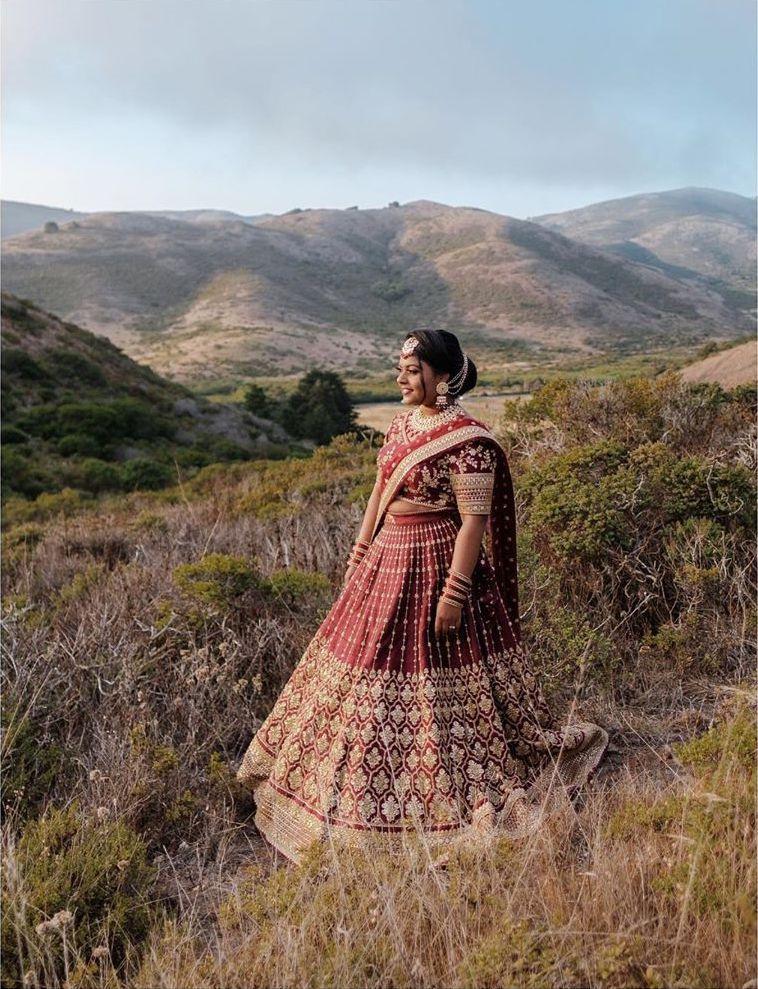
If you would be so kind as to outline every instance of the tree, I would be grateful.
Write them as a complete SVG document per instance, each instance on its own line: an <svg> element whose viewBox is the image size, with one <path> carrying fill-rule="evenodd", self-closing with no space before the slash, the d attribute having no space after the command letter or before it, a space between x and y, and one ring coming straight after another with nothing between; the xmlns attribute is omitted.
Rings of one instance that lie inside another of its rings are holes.
<svg viewBox="0 0 758 989"><path fill-rule="evenodd" d="M44 224L43 229L45 233L55 233L59 231L59 228L57 223L53 221L49 221Z"/></svg>
<svg viewBox="0 0 758 989"><path fill-rule="evenodd" d="M336 372L314 369L305 374L285 404L282 416L282 423L289 433L296 438L310 438L321 444L328 443L334 436L355 430L357 425L354 407L341 378Z"/></svg>
<svg viewBox="0 0 758 989"><path fill-rule="evenodd" d="M262 418L269 419L274 418L275 412L275 404L262 387L255 384L250 384L245 391L243 401L246 408L253 414Z"/></svg>

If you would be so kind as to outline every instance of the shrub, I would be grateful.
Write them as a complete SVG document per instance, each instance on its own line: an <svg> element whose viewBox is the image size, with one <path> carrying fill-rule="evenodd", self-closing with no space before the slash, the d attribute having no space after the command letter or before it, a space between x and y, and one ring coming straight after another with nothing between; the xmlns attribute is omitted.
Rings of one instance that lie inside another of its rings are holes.
<svg viewBox="0 0 758 989"><path fill-rule="evenodd" d="M0 711L3 732L2 745L2 804L4 817L12 809L20 820L24 820L41 806L47 797L64 764L65 752L46 729L44 715L39 709L32 713L7 697Z"/></svg>
<svg viewBox="0 0 758 989"><path fill-rule="evenodd" d="M76 455L91 457L100 457L103 452L102 444L92 437L85 434L77 433L64 435L57 443L57 449L60 454L65 457Z"/></svg>
<svg viewBox="0 0 758 989"><path fill-rule="evenodd" d="M29 440L29 436L23 431L12 425L4 425L0 431L0 440L3 445L18 444L23 444Z"/></svg>
<svg viewBox="0 0 758 989"><path fill-rule="evenodd" d="M101 368L82 354L72 350L61 348L55 348L48 353L48 360L58 378L73 383L94 386L103 386L108 382Z"/></svg>
<svg viewBox="0 0 758 989"><path fill-rule="evenodd" d="M121 469L122 486L127 490L156 490L167 486L174 480L174 473L171 467L145 458L136 458L125 463Z"/></svg>
<svg viewBox="0 0 758 989"><path fill-rule="evenodd" d="M0 365L2 369L3 375L10 374L32 381L43 381L49 378L47 371L32 357L26 351L19 348L3 346L0 356Z"/></svg>
<svg viewBox="0 0 758 989"><path fill-rule="evenodd" d="M113 491L121 490L124 485L124 480L121 470L116 466L95 457L87 457L81 461L73 464L69 471L69 480L78 488L95 494L109 490Z"/></svg>
<svg viewBox="0 0 758 989"><path fill-rule="evenodd" d="M176 567L173 572L174 581L182 592L190 598L200 603L224 610L229 609L237 598L250 589L265 586L251 563L246 558L213 552L196 562L183 564Z"/></svg>
<svg viewBox="0 0 758 989"><path fill-rule="evenodd" d="M311 599L321 599L331 591L330 581L323 574L304 571L296 568L289 568L276 571L269 576L267 583L267 590L271 595L292 605Z"/></svg>
<svg viewBox="0 0 758 989"><path fill-rule="evenodd" d="M22 985L22 974L32 968L37 984L61 984L71 955L89 959L97 946L105 946L113 966L122 965L129 946L139 942L147 935L151 917L149 903L155 871L147 864L145 845L137 834L121 822L91 821L81 816L76 803L65 809L52 808L41 818L26 824L11 860L4 860L4 908L2 918L2 948L5 985Z"/></svg>

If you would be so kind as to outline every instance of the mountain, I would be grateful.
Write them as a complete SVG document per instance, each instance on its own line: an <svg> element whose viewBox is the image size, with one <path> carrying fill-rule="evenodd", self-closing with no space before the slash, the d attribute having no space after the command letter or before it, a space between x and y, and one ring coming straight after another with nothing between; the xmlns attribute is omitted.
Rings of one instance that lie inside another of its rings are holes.
<svg viewBox="0 0 758 989"><path fill-rule="evenodd" d="M93 214L42 205L31 204L4 199L0 205L1 214L0 231L3 239L31 231L41 231L46 223L51 221L60 224L80 220ZM213 209L146 211L144 215L162 217L193 223L201 223L223 221L239 221L249 223L256 223L269 218L275 215L266 213L246 216L225 210Z"/></svg>
<svg viewBox="0 0 758 989"><path fill-rule="evenodd" d="M625 352L692 341L730 339L751 331L754 323L740 307L713 287L569 238L542 225L474 208L452 207L424 200L379 209L299 210L257 221L215 219L193 222L143 213L95 213L50 233L28 231L3 243L5 287L112 339L131 356L178 380L295 372L315 362L338 370L386 368L402 333L412 325L430 324L459 331L479 352L506 355L540 350L554 353Z"/></svg>
<svg viewBox="0 0 758 989"><path fill-rule="evenodd" d="M668 191L636 195L594 204L576 210L531 217L537 223L586 244L607 249L629 259L653 265L668 274L681 278L703 278L715 289L721 288L726 296L747 308L755 308L756 262L756 200L733 193L707 188L684 188Z"/></svg>
<svg viewBox="0 0 758 989"><path fill-rule="evenodd" d="M758 344L755 339L716 352L682 368L680 373L683 380L691 383L708 382L718 383L726 390L740 385L756 383L758 364Z"/></svg>
<svg viewBox="0 0 758 989"><path fill-rule="evenodd" d="M3 200L0 204L0 232L3 239L9 238L28 231L41 230L46 222L55 222L59 224L80 220L87 214L71 210L14 201Z"/></svg>
<svg viewBox="0 0 758 989"><path fill-rule="evenodd" d="M176 478L176 465L190 471L212 462L275 454L289 438L281 427L234 404L213 404L129 358L111 342L4 292L2 296L2 390L3 494L15 493L30 496L68 486L91 492L161 486Z"/></svg>

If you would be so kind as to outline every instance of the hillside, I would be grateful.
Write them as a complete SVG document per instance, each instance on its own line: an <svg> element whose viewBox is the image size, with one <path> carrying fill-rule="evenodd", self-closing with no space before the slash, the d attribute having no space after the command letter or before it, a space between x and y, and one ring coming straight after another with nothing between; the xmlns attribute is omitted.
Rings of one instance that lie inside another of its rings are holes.
<svg viewBox="0 0 758 989"><path fill-rule="evenodd" d="M5 286L113 340L134 358L179 381L293 372L315 362L340 370L382 368L392 359L399 335L411 325L430 323L459 331L482 353L516 356L528 353L626 353L657 346L733 338L753 329L752 319L715 289L567 238L540 225L481 210L421 201L374 210L303 210L253 222L207 218L201 223L137 213L94 213L53 233L30 232L3 242Z"/></svg>
<svg viewBox="0 0 758 989"><path fill-rule="evenodd" d="M534 221L583 243L613 251L621 256L652 265L669 274L682 278L704 278L728 299L747 308L755 308L756 264L756 200L732 193L706 188L685 188L669 191L636 195L594 204L565 212L531 217Z"/></svg>
<svg viewBox="0 0 758 989"><path fill-rule="evenodd" d="M1 200L0 205L0 233L4 239L33 230L39 230L48 222L55 222L59 224L81 220L87 214L71 210L37 204L32 204L15 201Z"/></svg>
<svg viewBox="0 0 758 989"><path fill-rule="evenodd" d="M107 989L298 987L513 989L728 989L753 986L756 974L755 501L755 400L753 390L684 385L675 373L597 385L556 379L524 403L502 403L498 437L506 449L517 494L519 574L525 653L558 718L599 722L612 736L608 755L581 794L563 798L534 837L475 841L440 859L405 835L393 860L381 850L335 851L326 842L296 867L271 851L254 826L254 803L233 777L252 733L262 724L342 586L346 561L375 478L376 448L343 435L305 459L227 464L197 474L177 491L135 492L85 506L61 502L56 513L6 526L2 549L3 665L3 985ZM463 726L446 711L435 724L455 772ZM356 750L347 733L316 757L342 763ZM377 677L389 733L401 698ZM348 702L362 724L369 701L356 690ZM467 708L474 718L487 711L467 684ZM400 801L409 797L405 771L391 783ZM342 800L350 791L341 773L333 791ZM401 694L420 689L416 673Z"/></svg>
<svg viewBox="0 0 758 989"><path fill-rule="evenodd" d="M683 380L692 383L706 382L717 383L723 388L733 388L739 385L756 383L758 367L758 342L753 340L713 353L698 361L684 367L680 372Z"/></svg>
<svg viewBox="0 0 758 989"><path fill-rule="evenodd" d="M288 438L281 427L230 404L215 405L193 395L181 385L161 379L152 369L134 362L107 339L88 332L5 292L2 297L2 386L3 498L13 494L32 497L67 486L88 492L163 486L176 477L179 466L188 474L210 462L273 454Z"/></svg>
<svg viewBox="0 0 758 989"><path fill-rule="evenodd" d="M0 204L0 235L4 239L32 231L41 231L45 223L50 222L61 224L73 221L79 221L92 214L84 212L10 200L3 200ZM270 218L273 214L264 214L245 216L227 210L211 209L146 211L146 215L161 217L194 223L200 223L222 221L236 221L254 223Z"/></svg>

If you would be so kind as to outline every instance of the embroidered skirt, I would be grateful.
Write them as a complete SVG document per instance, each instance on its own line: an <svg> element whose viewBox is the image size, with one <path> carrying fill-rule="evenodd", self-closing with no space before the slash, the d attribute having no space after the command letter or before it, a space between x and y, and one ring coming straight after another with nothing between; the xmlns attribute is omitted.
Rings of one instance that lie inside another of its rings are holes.
<svg viewBox="0 0 758 989"><path fill-rule="evenodd" d="M513 633L488 555L482 547L472 576L473 584L458 631L437 639L434 630L436 607L453 553L459 522L454 512L434 512L387 516L369 550L335 600L269 714L250 742L236 777L255 794L257 828L270 843L295 863L314 840L396 850L410 834L435 850L501 835L524 837L540 827L548 797L560 788L570 791L582 784L600 761L609 740L606 731L590 722L556 725L522 649Z"/></svg>

